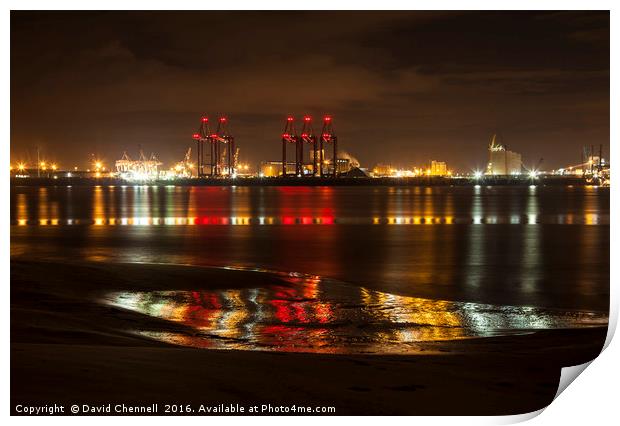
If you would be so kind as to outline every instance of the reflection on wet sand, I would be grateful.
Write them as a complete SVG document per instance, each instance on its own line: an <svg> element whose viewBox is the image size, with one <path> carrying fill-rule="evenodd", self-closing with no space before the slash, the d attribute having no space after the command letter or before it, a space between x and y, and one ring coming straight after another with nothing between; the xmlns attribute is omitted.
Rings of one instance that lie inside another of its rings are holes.
<svg viewBox="0 0 620 426"><path fill-rule="evenodd" d="M306 277L296 275L286 277L283 282L262 288L188 291L118 292L108 295L105 300L107 304L171 322L182 326L155 330L151 329L131 330L144 336L174 344L203 348L336 353L412 353L420 350L418 343L520 333L528 330L606 325L606 315L592 312L573 312L524 307L455 302L402 296L310 276Z"/></svg>

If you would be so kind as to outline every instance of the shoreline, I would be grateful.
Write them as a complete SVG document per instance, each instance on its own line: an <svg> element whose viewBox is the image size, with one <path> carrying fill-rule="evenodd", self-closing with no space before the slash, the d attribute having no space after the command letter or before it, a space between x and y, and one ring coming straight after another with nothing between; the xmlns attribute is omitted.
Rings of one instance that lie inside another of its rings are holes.
<svg viewBox="0 0 620 426"><path fill-rule="evenodd" d="M238 271L223 283L217 269L83 262L59 263L11 258L11 404L62 403L85 403L94 405L108 403L193 403L288 404L336 406L336 415L351 414L516 414L540 409L550 403L557 389L561 366L583 363L598 355L605 339L606 327L537 331L523 335L468 339L446 343L429 343L416 355L321 354L205 349L175 346L125 332L126 326L147 321L155 326L164 326L166 322L91 302L94 296L116 289L149 290L171 288L196 288L196 279L200 278L202 287L240 288L273 282L274 276L254 271Z"/></svg>
<svg viewBox="0 0 620 426"><path fill-rule="evenodd" d="M447 186L474 186L478 185L511 186L528 186L532 185L543 186L586 186L590 185L582 178L561 176L547 176L541 175L534 179L524 176L485 176L479 179L471 178L426 177L380 178L353 178L349 177L327 178L308 177L304 178L289 177L285 178L238 178L232 179L218 178L187 178L171 180L157 180L146 182L130 182L118 178L64 177L60 176L56 179L44 177L40 178L35 177L21 178L11 177L10 186L65 186L69 185L82 186L124 186L139 186L143 185L156 186L254 186L262 187L285 186L365 186L373 187L382 186Z"/></svg>

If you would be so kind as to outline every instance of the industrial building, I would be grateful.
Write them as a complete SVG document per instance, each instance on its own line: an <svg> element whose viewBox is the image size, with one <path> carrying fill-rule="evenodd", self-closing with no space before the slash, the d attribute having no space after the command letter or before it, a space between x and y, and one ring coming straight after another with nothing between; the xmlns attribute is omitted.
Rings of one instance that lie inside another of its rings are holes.
<svg viewBox="0 0 620 426"><path fill-rule="evenodd" d="M502 145L496 142L496 135L493 135L488 150L488 162L486 172L487 175L516 175L521 174L522 168L522 159L521 154L508 150Z"/></svg>
<svg viewBox="0 0 620 426"><path fill-rule="evenodd" d="M447 165L446 162L444 162L432 160L430 166L429 171L430 169L430 175L435 176L446 176L448 173Z"/></svg>
<svg viewBox="0 0 620 426"><path fill-rule="evenodd" d="M259 177L275 177L282 176L282 161L263 161L260 166ZM343 174L348 173L352 168L350 160L347 158L337 158L337 174ZM295 176L298 171L299 163L287 161L286 164L287 175ZM301 176L310 176L314 175L313 170L313 164L305 163L301 165ZM329 160L324 160L323 165L323 171L333 174L333 163Z"/></svg>
<svg viewBox="0 0 620 426"><path fill-rule="evenodd" d="M260 166L259 177L277 177L282 175L282 161L263 161ZM287 162L286 165L287 174L294 174L296 171L296 162Z"/></svg>
<svg viewBox="0 0 620 426"><path fill-rule="evenodd" d="M153 153L148 159L141 150L140 155L138 160L132 160L125 152L120 160L117 160L115 164L117 170L118 176L126 180L135 180L139 181L154 180L158 180L160 173L160 168L163 163L159 161Z"/></svg>
<svg viewBox="0 0 620 426"><path fill-rule="evenodd" d="M372 170L373 176L376 177L385 177L392 176L394 171L394 170L391 165L382 163L378 163Z"/></svg>

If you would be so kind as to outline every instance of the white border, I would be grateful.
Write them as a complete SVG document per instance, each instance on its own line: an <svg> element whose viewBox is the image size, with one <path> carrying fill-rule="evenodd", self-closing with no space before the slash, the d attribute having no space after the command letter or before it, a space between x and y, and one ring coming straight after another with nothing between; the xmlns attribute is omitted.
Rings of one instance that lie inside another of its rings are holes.
<svg viewBox="0 0 620 426"><path fill-rule="evenodd" d="M472 0L420 1L314 0L310 2L295 2L280 0L247 1L237 0L218 1L177 0L173 2L157 0L145 1L114 0L81 2L73 0L59 0L52 2L42 0L4 1L5 9L1 19L3 67L2 72L7 94L2 105L2 114L4 149L0 150L1 164L9 164L10 130L10 69L7 61L10 56L10 10L65 9L106 9L129 10L152 9L160 10L241 9L342 9L446 10L611 10L611 100L617 99L618 43L617 19L614 7L618 1L536 0L506 1ZM617 398L614 392L618 385L618 342L612 342L609 346L576 381L573 385L546 409L543 414L535 418L531 423L543 425L559 423L572 424L597 423L607 424L617 417ZM387 420L393 424L410 425L412 421L424 424L504 424L526 420L540 413L518 416L490 417L391 417ZM246 421L258 424L290 424L309 425L318 421L322 423L333 424L349 421L341 417L304 417L291 419L283 417L213 418L192 417L184 418L185 422L202 425L209 423ZM2 336L5 343L9 341L10 300L9 283L9 203L5 203L0 224L4 223L2 234L4 243L1 248L5 266L0 273L4 302ZM125 417L112 419L108 417L90 417L86 419L77 417L53 418L11 417L10 422L17 424L29 424L41 419L52 424L81 424L86 421L90 424L128 423L142 420ZM612 185L611 198L611 259L618 259L618 242L620 238L616 224L618 218L617 189ZM9 400L9 345L5 344L2 353L2 408L7 417L10 411ZM618 287L615 282L618 277L618 262L611 262L611 302L610 325L614 329L617 322ZM616 120L611 119L610 140L615 142L618 136ZM169 423L176 420L165 416L146 420L155 423ZM7 201L9 192L9 181L6 177L0 182ZM351 420L362 424L378 421L370 417L361 417ZM616 102L611 103L611 117L619 117ZM612 142L610 161L614 165L616 144Z"/></svg>

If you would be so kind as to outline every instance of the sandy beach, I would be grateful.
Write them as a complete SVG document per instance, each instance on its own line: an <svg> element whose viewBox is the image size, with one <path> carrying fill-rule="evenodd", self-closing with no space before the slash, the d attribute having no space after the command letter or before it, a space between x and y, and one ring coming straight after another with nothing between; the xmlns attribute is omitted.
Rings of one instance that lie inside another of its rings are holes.
<svg viewBox="0 0 620 426"><path fill-rule="evenodd" d="M108 291L189 290L201 286L209 289L268 285L278 278L269 274L239 270L223 279L222 270L179 266L99 263L95 262L53 263L14 257L11 264L11 402L13 411L16 404L98 404L113 403L146 404L152 403L313 405L334 406L337 414L429 414L519 414L539 409L549 404L556 392L561 367L583 363L600 353L607 329L602 327L567 330L543 330L516 336L424 343L416 355L343 355L199 349L168 344L129 332L137 328L155 328L184 333L183 325L101 304L96 301Z"/></svg>

